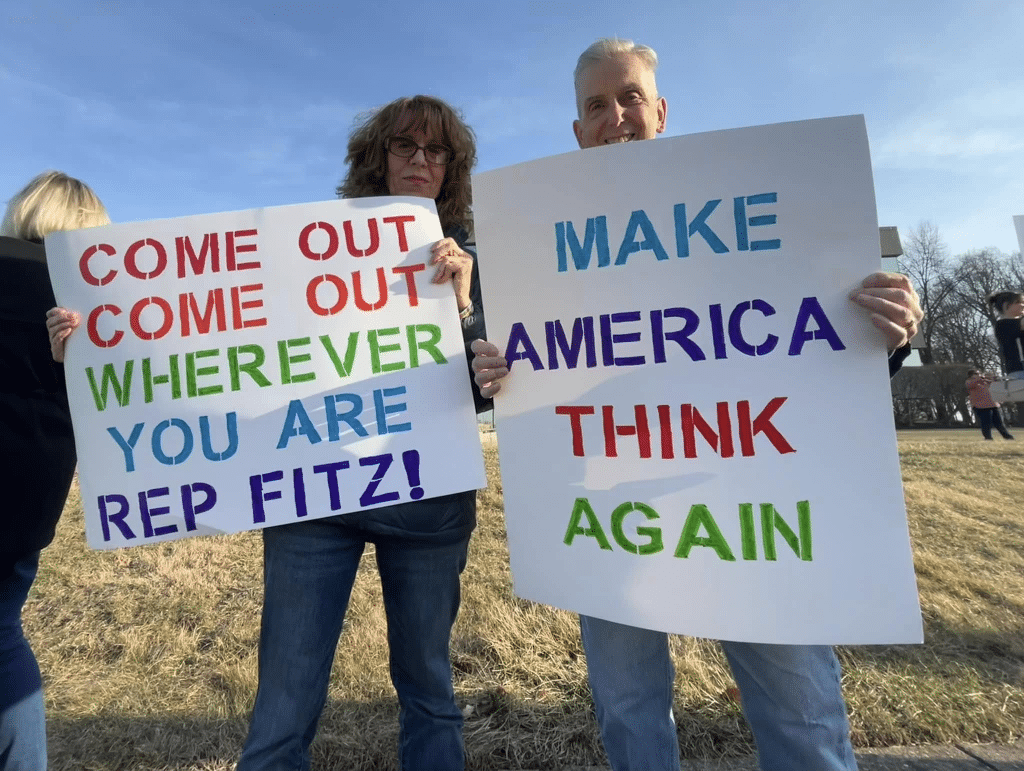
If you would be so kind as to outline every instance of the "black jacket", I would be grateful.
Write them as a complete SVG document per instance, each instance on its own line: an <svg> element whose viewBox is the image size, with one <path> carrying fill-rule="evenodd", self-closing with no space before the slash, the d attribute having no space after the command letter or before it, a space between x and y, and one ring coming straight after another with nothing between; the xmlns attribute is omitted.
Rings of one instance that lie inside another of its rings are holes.
<svg viewBox="0 0 1024 771"><path fill-rule="evenodd" d="M76 454L62 365L52 361L45 323L45 312L55 305L42 246L18 239L0 236L0 424L0 477L3 481L3 493L0 499L0 579L10 576L14 563L29 553L43 548L51 542L75 472Z"/></svg>

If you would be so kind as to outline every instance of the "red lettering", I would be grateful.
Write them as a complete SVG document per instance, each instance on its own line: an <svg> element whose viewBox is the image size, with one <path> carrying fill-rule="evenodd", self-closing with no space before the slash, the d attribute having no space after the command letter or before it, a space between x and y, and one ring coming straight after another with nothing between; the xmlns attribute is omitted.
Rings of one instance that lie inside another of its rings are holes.
<svg viewBox="0 0 1024 771"><path fill-rule="evenodd" d="M786 400L786 397L776 397L769 402L752 422L750 418L750 406L748 401L741 401L737 403L741 449L743 456L753 456L755 452L752 438L759 433L763 433L780 454L785 454L795 452L795 450L771 422L773 416Z"/></svg>
<svg viewBox="0 0 1024 771"><path fill-rule="evenodd" d="M408 252L408 244L405 229L406 222L415 222L415 216L411 215L384 217L383 222L396 225L396 229L399 241L399 248L401 252Z"/></svg>
<svg viewBox="0 0 1024 771"><path fill-rule="evenodd" d="M339 276L332 274L326 274L312 278L306 288L306 298L308 307L316 314L322 316L329 316L340 312L347 305L348 291L344 282ZM333 305L326 307L320 303L317 294L317 289L325 283L331 283L337 291L338 297Z"/></svg>
<svg viewBox="0 0 1024 771"><path fill-rule="evenodd" d="M254 284L231 288L232 316L233 329L267 326L267 321L265 317L242 319L242 311L263 307L263 299L259 298L243 301L241 295L262 290L264 284Z"/></svg>
<svg viewBox="0 0 1024 771"><path fill-rule="evenodd" d="M352 225L350 220L345 221L343 225L346 241L346 246L351 256L355 257L370 256L376 252L379 246L379 236L377 222L375 218L367 219L367 225L369 233L370 244L365 250L361 250L355 247Z"/></svg>
<svg viewBox="0 0 1024 771"><path fill-rule="evenodd" d="M191 335L191 319L195 320L196 333L201 334L209 334L215 316L218 331L226 331L224 295L223 288L218 287L208 292L204 311L200 311L197 298L193 293L183 293L179 295L179 311L181 334L183 338Z"/></svg>
<svg viewBox="0 0 1024 771"><path fill-rule="evenodd" d="M186 263L191 266L192 275L202 275L206 270L207 259L209 259L212 273L219 272L219 238L217 233L204 234L199 256L197 256L191 241L187 236L175 238L177 265L177 276L183 279L186 275Z"/></svg>
<svg viewBox="0 0 1024 771"><path fill-rule="evenodd" d="M723 458L734 457L735 451L731 402L717 402L717 433L693 404L680 404L680 425L683 441L683 455L689 459L698 457L696 434L700 434L711 448ZM752 418L749 400L735 402L736 429L743 458L755 455L754 439L757 434L763 434L780 454L797 452L772 422L773 417L786 401L787 397L776 397L770 401L758 415ZM635 423L618 425L614 418L615 406L603 405L601 409L605 457L618 457L617 438L623 436L636 436L639 458L652 458L651 433L648 418L648 407L644 405L633 405ZM573 456L583 457L585 453L582 416L595 414L595 406L563 406L555 406L555 414L569 416ZM672 423L673 409L668 405L657 405L660 434L660 458L674 459L674 427Z"/></svg>
<svg viewBox="0 0 1024 771"><path fill-rule="evenodd" d="M612 406L603 406L602 411L606 457L617 457L616 436L636 436L638 444L640 458L651 458L650 434L645 405L634 405L635 424L615 425Z"/></svg>
<svg viewBox="0 0 1024 771"><path fill-rule="evenodd" d="M658 414L661 439L661 457L665 459L670 459L674 458L674 447L671 420L671 410L669 405L657 405L657 410Z"/></svg>
<svg viewBox="0 0 1024 771"><path fill-rule="evenodd" d="M568 415L570 419L570 424L572 436L573 455L581 458L584 454L581 420L581 415L593 415L595 411L592 406L555 406L555 413L559 415Z"/></svg>
<svg viewBox="0 0 1024 771"><path fill-rule="evenodd" d="M372 304L367 303L363 296L361 280L361 275L358 271L352 273L353 292L355 304L360 310L367 311L373 311L384 307L388 298L386 279L383 267L377 267L376 272L378 283L378 299Z"/></svg>
<svg viewBox="0 0 1024 771"><path fill-rule="evenodd" d="M392 268L393 273L405 276L406 284L410 307L418 307L418 296L417 289L414 278L415 273L422 271L426 269L426 265L422 263L417 265L405 266L397 266Z"/></svg>
<svg viewBox="0 0 1024 771"><path fill-rule="evenodd" d="M98 321L101 314L108 312L115 317L123 312L116 306L111 304L105 304L94 309L89 315L87 321L87 330L89 339L99 348L107 348L116 346L123 337L124 333L119 330L115 331L111 337L107 339L101 338L98 331Z"/></svg>
<svg viewBox="0 0 1024 771"><path fill-rule="evenodd" d="M149 341L162 338L168 333L173 325L174 315L171 305L164 298L154 297L148 297L140 300L133 306L130 312L130 325L132 330L140 340ZM158 328L152 332L145 330L141 323L141 315L149 306L155 306L161 312L163 319Z"/></svg>
<svg viewBox="0 0 1024 771"><path fill-rule="evenodd" d="M163 245L155 239L147 238L133 243L125 253L124 264L126 272L133 277L142 280L158 277L167 266L167 254ZM155 250L156 264L152 271L146 272L139 268L137 258L139 251L148 246Z"/></svg>
<svg viewBox="0 0 1024 771"><path fill-rule="evenodd" d="M718 433L716 434L697 409L690 404L681 404L681 416L684 445L684 457L689 458L696 458L697 454L694 430L696 428L714 450L719 451L719 439L721 443L720 455L725 458L732 457L734 453L731 422L728 402L720 402L716 405L718 422Z"/></svg>
<svg viewBox="0 0 1024 771"><path fill-rule="evenodd" d="M100 251L108 256L112 256L116 255L116 251L113 246L106 244L99 244L90 247L83 253L79 261L79 265L80 273L85 281L92 286L103 286L111 282L118 272L112 269L102 277L96 277L89 268L89 260Z"/></svg>
<svg viewBox="0 0 1024 771"><path fill-rule="evenodd" d="M303 255L309 259L319 261L327 260L337 252L339 245L339 237L335 228L327 222L312 222L302 229L299 236L299 248ZM310 235L317 229L325 231L328 235L328 247L323 253L313 251L309 244Z"/></svg>
<svg viewBox="0 0 1024 771"><path fill-rule="evenodd" d="M226 243L226 266L228 271L257 269L261 267L259 260L245 263L236 263L236 255L251 252L257 251L257 244L236 244L236 238L254 238L258 235L256 229L229 232L225 233Z"/></svg>

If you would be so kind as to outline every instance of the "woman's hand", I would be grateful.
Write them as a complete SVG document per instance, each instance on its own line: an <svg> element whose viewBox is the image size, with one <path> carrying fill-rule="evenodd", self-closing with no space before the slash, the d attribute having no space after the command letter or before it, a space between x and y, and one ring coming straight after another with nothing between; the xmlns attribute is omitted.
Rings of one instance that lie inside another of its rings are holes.
<svg viewBox="0 0 1024 771"><path fill-rule="evenodd" d="M65 355L66 340L80 324L81 320L80 314L62 307L54 307L47 312L46 325L49 336L51 355L56 362L63 362Z"/></svg>
<svg viewBox="0 0 1024 771"><path fill-rule="evenodd" d="M460 248L453 238L444 238L436 243L432 248L432 257L430 263L437 268L431 283L440 284L444 283L450 279L452 281L458 306L460 312L469 307L471 303L470 289L473 266L473 259L471 255Z"/></svg>
<svg viewBox="0 0 1024 771"><path fill-rule="evenodd" d="M506 360L497 347L484 339L476 339L471 344L471 349L474 354L471 365L474 375L474 380L479 388L481 396L485 398L490 398L502 388L500 380L509 374Z"/></svg>

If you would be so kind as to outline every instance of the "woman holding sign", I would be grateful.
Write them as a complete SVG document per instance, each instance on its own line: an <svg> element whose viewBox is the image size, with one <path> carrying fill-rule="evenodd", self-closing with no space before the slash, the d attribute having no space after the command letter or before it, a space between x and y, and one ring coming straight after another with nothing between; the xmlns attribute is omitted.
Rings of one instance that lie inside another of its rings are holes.
<svg viewBox="0 0 1024 771"><path fill-rule="evenodd" d="M309 769L309 749L326 699L331 668L360 559L367 543L374 545L388 625L391 677L400 702L399 754L401 768L456 770L463 769L462 715L454 700L449 652L450 633L460 604L460 575L465 565L470 535L475 526L475 490L264 529L264 599L259 652L259 683L247 738L238 769ZM475 255L466 248L470 223L470 171L476 159L474 134L449 105L434 98L418 96L396 100L368 116L350 137L347 156L348 172L337 192L341 197L410 196L434 199L444 237L432 246L433 283L452 283L466 346L485 335ZM53 358L62 362L67 338L81 322L80 313L55 307L46 315ZM463 398L459 395L437 394L438 403ZM478 411L486 405L474 387Z"/></svg>
<svg viewBox="0 0 1024 771"><path fill-rule="evenodd" d="M76 453L62 367L49 360L44 314L54 303L42 240L48 233L110 223L102 203L84 183L53 170L39 175L11 199L0 229L0 287L0 371L4 372L0 388L0 468L4 497L3 531L0 540L0 768L46 768L46 741L42 682L36 658L22 632L21 611L38 568L41 550L51 542L76 468Z"/></svg>
<svg viewBox="0 0 1024 771"><path fill-rule="evenodd" d="M387 618L391 678L400 702L399 756L401 769L463 769L462 714L455 703L449 655L450 634L460 603L460 575L465 565L469 538L475 524L475 490L447 496L271 528L263 530L265 589L259 656L259 684L246 743L237 769L310 768L309 748L326 698L331 666L359 562L366 543L374 544ZM471 197L469 175L476 158L474 136L450 106L434 98L419 96L396 100L369 116L350 136L347 156L348 174L336 192L347 199L390 194L434 198L445 237L433 246L434 282L453 284L466 345L485 335L475 257L466 247ZM480 408L485 404L473 388Z"/></svg>

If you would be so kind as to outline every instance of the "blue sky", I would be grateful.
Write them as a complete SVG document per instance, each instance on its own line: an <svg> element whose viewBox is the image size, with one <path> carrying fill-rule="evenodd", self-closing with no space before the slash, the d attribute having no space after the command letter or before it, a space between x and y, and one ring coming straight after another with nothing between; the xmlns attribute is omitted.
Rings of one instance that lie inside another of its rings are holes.
<svg viewBox="0 0 1024 771"><path fill-rule="evenodd" d="M5 200L44 168L59 168L88 182L103 199L115 221L131 221L329 199L342 175L346 141L355 115L402 95L433 93L461 109L478 136L478 172L574 149L572 73L578 53L598 37L616 35L649 44L660 53L659 88L669 102L668 135L864 112L871 141L880 224L898 226L903 236L921 220L932 220L953 254L984 247L1018 252L1011 215L1024 213L1024 62L1021 55L1024 4L1016 0L872 0L744 1L570 2L566 0L338 2L91 0L5 0L0 11L0 146L7 148L0 174L0 199Z"/></svg>

